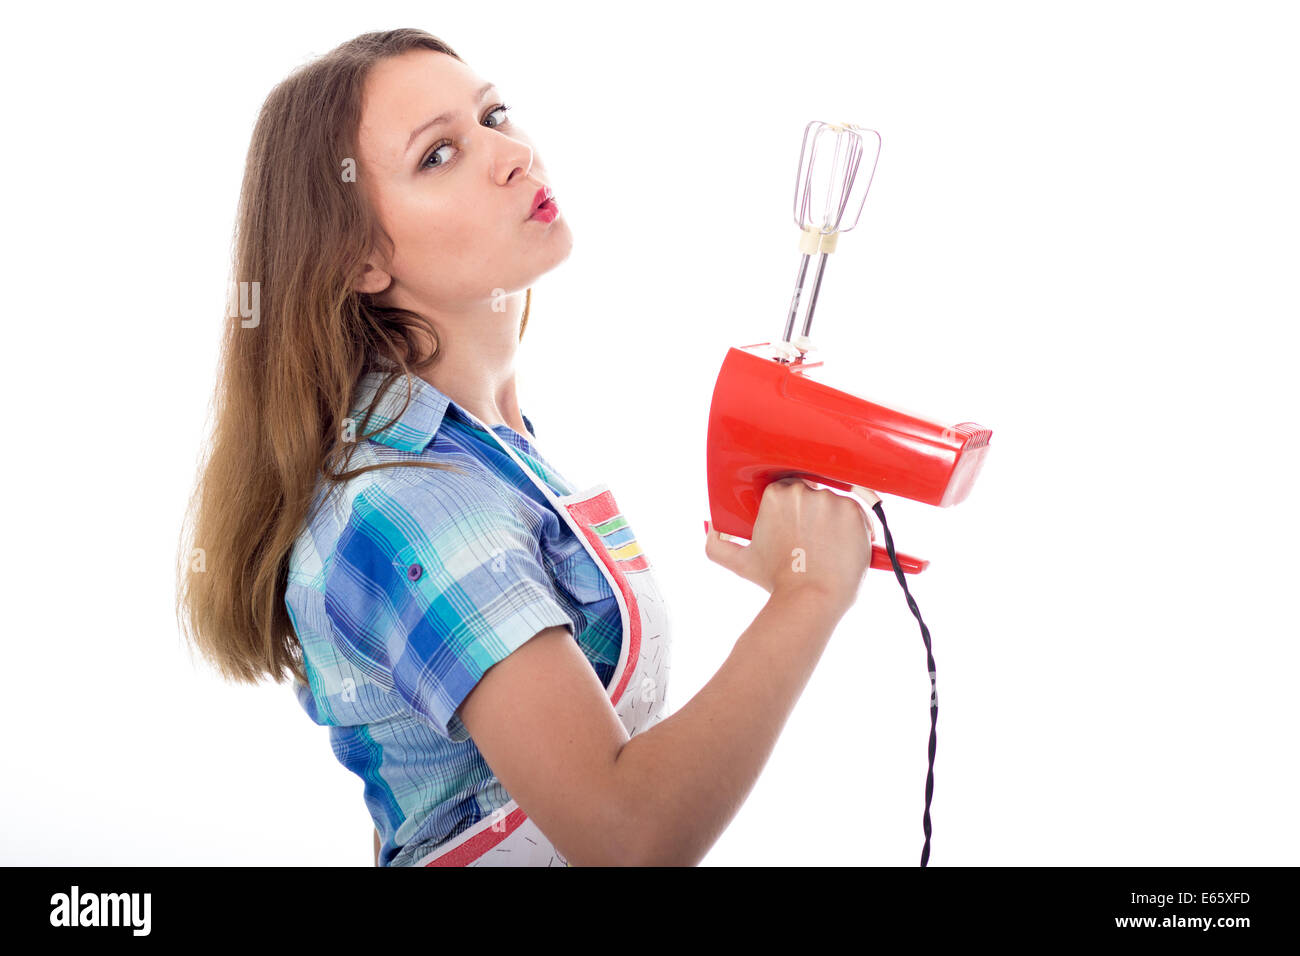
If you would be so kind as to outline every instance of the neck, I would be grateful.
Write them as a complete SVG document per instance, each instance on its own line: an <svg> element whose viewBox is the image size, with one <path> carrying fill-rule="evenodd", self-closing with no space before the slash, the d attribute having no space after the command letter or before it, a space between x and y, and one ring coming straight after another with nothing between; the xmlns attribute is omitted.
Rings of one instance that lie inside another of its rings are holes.
<svg viewBox="0 0 1300 956"><path fill-rule="evenodd" d="M519 293L505 298L505 311L493 311L488 303L476 304L473 309L457 313L432 313L426 309L415 310L431 317L439 339L439 358L420 376L488 426L504 424L524 436L528 435L517 400L515 365L525 294ZM423 342L421 347L430 348L432 343Z"/></svg>

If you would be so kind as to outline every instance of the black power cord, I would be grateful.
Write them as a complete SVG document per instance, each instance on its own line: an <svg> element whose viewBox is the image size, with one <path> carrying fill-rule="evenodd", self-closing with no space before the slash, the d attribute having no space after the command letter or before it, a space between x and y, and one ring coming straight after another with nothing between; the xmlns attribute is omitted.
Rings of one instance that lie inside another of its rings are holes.
<svg viewBox="0 0 1300 956"><path fill-rule="evenodd" d="M933 791L933 769L936 746L937 700L935 679L936 669L932 653L930 633L908 588L905 575L898 562L892 537L885 516L882 503L878 500L871 508L879 518L884 531L886 547L896 576L905 594L909 608L919 623L926 652L931 686L930 708L931 724L928 747L928 767L925 791L925 804L923 816L923 828L925 839L921 856L920 867L926 867L929 859L931 833L930 808Z"/></svg>

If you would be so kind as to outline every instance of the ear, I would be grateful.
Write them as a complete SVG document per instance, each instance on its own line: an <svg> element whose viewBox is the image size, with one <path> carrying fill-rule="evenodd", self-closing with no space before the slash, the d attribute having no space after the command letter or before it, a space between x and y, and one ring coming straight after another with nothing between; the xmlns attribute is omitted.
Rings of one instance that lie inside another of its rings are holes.
<svg viewBox="0 0 1300 956"><path fill-rule="evenodd" d="M391 284L391 275L385 271L372 259L367 261L362 274L354 283L354 290L361 293L373 294L381 292Z"/></svg>

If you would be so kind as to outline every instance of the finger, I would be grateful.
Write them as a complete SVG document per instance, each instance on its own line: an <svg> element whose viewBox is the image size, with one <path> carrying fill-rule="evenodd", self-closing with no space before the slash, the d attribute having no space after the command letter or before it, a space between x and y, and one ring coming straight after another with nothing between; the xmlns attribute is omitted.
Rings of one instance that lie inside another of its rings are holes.
<svg viewBox="0 0 1300 956"><path fill-rule="evenodd" d="M730 540L731 536L722 534L715 529L710 529L706 536L705 550L707 559L743 577L747 577L746 571L749 558L749 548Z"/></svg>

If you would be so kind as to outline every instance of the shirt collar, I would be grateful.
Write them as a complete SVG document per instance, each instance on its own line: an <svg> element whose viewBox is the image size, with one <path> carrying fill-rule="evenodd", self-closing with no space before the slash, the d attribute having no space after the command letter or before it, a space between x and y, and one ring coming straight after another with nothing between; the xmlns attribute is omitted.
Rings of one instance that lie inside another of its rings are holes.
<svg viewBox="0 0 1300 956"><path fill-rule="evenodd" d="M406 378L399 373L386 393L378 403L370 420L365 426L367 431L380 430L367 437L401 451L422 453L435 436L449 409L473 426L475 420L468 412L427 381L417 376L411 376L410 404L402 411L408 397ZM351 417L359 430L367 409L389 372L382 370L371 370L361 375L352 404ZM493 426L493 429L505 429L519 443L522 437L507 425ZM521 412L521 416L530 435L535 436L534 428L529 418Z"/></svg>

